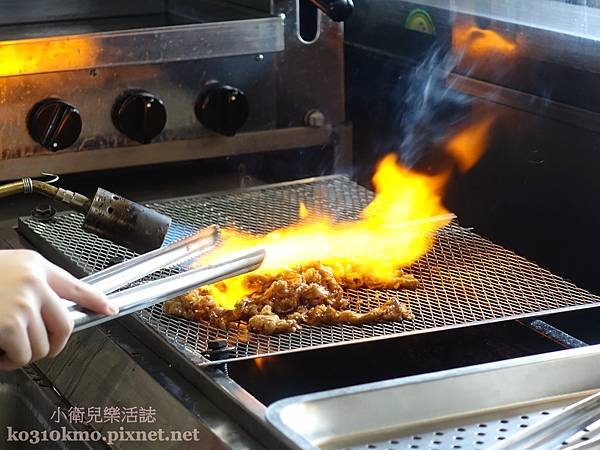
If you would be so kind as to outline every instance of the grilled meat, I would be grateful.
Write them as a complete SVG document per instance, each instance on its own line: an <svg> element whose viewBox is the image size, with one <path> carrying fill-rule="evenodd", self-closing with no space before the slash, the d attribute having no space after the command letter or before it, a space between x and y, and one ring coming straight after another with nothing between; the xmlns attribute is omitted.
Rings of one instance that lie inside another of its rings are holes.
<svg viewBox="0 0 600 450"><path fill-rule="evenodd" d="M270 335L272 334L289 333L296 331L299 327L298 322L292 319L281 319L278 315L273 313L270 306L266 305L262 309L259 314L255 315L248 320L248 326L250 330L258 333Z"/></svg>
<svg viewBox="0 0 600 450"><path fill-rule="evenodd" d="M360 325L381 321L398 321L404 319L413 319L414 317L409 308L404 304L393 298L380 306L365 313L361 313L349 310L338 311L330 306L320 305L310 309L303 317L303 322L309 325L345 324Z"/></svg>
<svg viewBox="0 0 600 450"><path fill-rule="evenodd" d="M379 277L375 275L365 275L351 266L345 266L341 264L333 264L332 268L334 276L338 280L341 287L345 289L359 289L363 288L372 289L415 289L418 285L418 281L413 275L405 273L402 269L397 269L396 276L390 277Z"/></svg>
<svg viewBox="0 0 600 450"><path fill-rule="evenodd" d="M396 277L385 279L362 275L348 267L337 266L330 267L317 262L283 271L275 275L261 274L251 274L244 278L244 286L252 292L236 303L234 309L225 309L219 306L206 288L201 288L169 301L164 304L165 313L197 321L203 320L218 328L224 329L238 326L239 322L246 322L250 331L266 334L290 333L300 328L302 324L312 325L347 324L359 325L381 321L395 321L414 318L408 306L394 299L386 301L383 305L364 313L349 310L350 304L343 296L343 289L373 288L382 289L416 288L417 280L411 275L404 274L400 269ZM223 290L224 286L217 284L213 288Z"/></svg>

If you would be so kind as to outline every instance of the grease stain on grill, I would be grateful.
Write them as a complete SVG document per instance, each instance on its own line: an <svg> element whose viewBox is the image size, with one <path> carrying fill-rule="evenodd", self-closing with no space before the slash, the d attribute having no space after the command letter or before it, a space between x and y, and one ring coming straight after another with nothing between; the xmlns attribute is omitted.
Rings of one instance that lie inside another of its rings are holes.
<svg viewBox="0 0 600 450"><path fill-rule="evenodd" d="M345 294L358 311L364 311L380 305L391 297L409 304L415 315L415 320L359 326L344 325L320 327L305 326L293 335L263 336L235 330L218 330L204 322L198 323L164 315L160 304L136 314L139 318L171 342L184 347L199 357L206 351L207 341L214 339L226 339L231 349L231 359L265 355L297 349L383 336L397 335L422 330L432 330L438 327L471 323L600 302L599 298L503 248L454 223L438 231L436 243L430 252L408 269L419 279L420 285L416 291L377 291L371 290L349 291ZM343 220L354 220L373 197L373 193L342 176L333 176L310 181L268 186L241 192L222 193L149 203L145 205L173 218L173 222L186 226L173 231L173 239L184 238L184 234L213 224L224 226L234 223L242 230L262 234L297 220L300 201L304 202L314 213L326 213ZM133 252L81 230L83 216L77 213L57 213L52 223L42 223L30 218L20 218L20 226L46 243L39 250L62 254L84 273L92 273L107 267L112 257L127 259L134 256ZM146 279L152 279L176 273L178 269L159 271Z"/></svg>

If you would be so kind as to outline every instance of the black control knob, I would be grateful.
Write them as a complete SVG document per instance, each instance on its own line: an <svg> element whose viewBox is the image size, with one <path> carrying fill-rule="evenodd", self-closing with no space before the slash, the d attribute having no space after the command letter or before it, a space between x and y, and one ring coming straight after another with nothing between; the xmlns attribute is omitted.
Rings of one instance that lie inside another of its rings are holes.
<svg viewBox="0 0 600 450"><path fill-rule="evenodd" d="M225 85L216 85L200 95L195 106L195 112L198 119L205 127L225 136L233 136L244 125L248 118L249 114L249 106L245 93L239 89Z"/></svg>
<svg viewBox="0 0 600 450"><path fill-rule="evenodd" d="M166 123L167 113L163 102L159 97L144 91L127 91L118 98L112 110L112 120L115 127L121 132L131 139L143 144L148 143L161 133Z"/></svg>
<svg viewBox="0 0 600 450"><path fill-rule="evenodd" d="M318 8L322 10L326 14L334 21L339 22L343 22L347 20L353 12L354 6L353 0L308 0L312 3Z"/></svg>
<svg viewBox="0 0 600 450"><path fill-rule="evenodd" d="M30 136L37 142L46 148L52 151L60 150L71 146L79 137L82 127L82 122L79 110L74 106L62 100L55 98L48 98L37 103L30 111L27 118L27 125Z"/></svg>

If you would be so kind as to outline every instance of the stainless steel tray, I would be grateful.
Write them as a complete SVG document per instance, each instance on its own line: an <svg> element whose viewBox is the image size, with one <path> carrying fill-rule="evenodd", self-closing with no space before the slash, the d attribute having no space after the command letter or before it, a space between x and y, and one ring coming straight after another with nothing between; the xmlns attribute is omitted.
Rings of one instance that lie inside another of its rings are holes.
<svg viewBox="0 0 600 450"><path fill-rule="evenodd" d="M267 409L267 420L289 438L290 444L303 449L476 449L487 449L549 415L595 391L600 389L600 345L563 351L374 383L284 399L273 404ZM582 429L559 448L565 447L589 438L588 430Z"/></svg>

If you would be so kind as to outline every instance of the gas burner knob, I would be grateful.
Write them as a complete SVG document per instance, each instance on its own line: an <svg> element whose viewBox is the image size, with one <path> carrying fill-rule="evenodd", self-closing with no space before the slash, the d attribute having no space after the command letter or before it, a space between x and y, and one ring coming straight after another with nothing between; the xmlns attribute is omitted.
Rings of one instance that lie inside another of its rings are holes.
<svg viewBox="0 0 600 450"><path fill-rule="evenodd" d="M226 85L216 85L200 95L195 106L195 113L198 119L205 127L222 135L227 136L234 136L239 129L244 125L249 116L249 105L245 94L242 90Z"/></svg>
<svg viewBox="0 0 600 450"><path fill-rule="evenodd" d="M47 98L34 105L27 117L27 125L29 133L32 139L51 151L57 151L68 147L74 144L79 137L82 127L82 122L79 110L74 106L60 99L54 98Z"/></svg>
<svg viewBox="0 0 600 450"><path fill-rule="evenodd" d="M149 143L153 139L161 133L166 123L167 114L163 101L158 97L150 93L143 91L127 91L118 98L113 107L112 114L112 120L115 127L121 132L131 139L143 144Z"/></svg>

